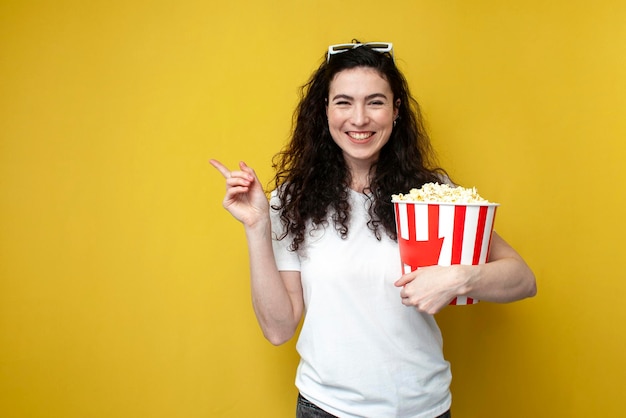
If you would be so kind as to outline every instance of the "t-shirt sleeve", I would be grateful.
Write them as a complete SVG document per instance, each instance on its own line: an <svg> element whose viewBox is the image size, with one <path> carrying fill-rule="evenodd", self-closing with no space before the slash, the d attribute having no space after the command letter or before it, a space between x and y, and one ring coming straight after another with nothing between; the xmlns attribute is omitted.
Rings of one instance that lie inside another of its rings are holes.
<svg viewBox="0 0 626 418"><path fill-rule="evenodd" d="M270 216L272 231L272 242L275 259L279 271L301 271L298 253L289 249L292 239L291 235L288 235L281 239L283 232L283 226L281 222L279 212L272 208L280 202L275 190L271 195L270 202Z"/></svg>
<svg viewBox="0 0 626 418"><path fill-rule="evenodd" d="M448 175L439 173L438 176L441 184L446 184L452 187L456 187L457 185L452 182Z"/></svg>

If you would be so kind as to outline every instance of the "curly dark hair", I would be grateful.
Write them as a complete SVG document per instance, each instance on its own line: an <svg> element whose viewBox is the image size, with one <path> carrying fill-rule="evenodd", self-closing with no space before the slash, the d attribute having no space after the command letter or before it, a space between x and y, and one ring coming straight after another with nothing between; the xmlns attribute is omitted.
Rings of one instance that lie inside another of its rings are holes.
<svg viewBox="0 0 626 418"><path fill-rule="evenodd" d="M397 240L393 205L391 201L391 194L403 193L429 182L441 182L444 170L436 166L436 158L424 127L419 105L411 95L406 79L396 66L393 57L388 53L377 52L366 45L327 57L305 85L301 87L301 99L294 113L291 140L273 159L275 174L271 184L277 191L281 203L272 207L279 212L284 228L283 239L290 234L293 238L290 249L294 251L300 249L306 238L306 223L310 220L314 228L326 226L330 210L334 227L343 238L347 238L350 217L349 188L352 179L341 150L332 139L328 125L326 110L330 84L338 72L358 67L373 68L388 82L393 93L393 103L400 99L399 116L389 140L382 148L377 161L370 169L370 183L368 188L361 191L370 198L368 226L380 241L382 229L393 240Z"/></svg>

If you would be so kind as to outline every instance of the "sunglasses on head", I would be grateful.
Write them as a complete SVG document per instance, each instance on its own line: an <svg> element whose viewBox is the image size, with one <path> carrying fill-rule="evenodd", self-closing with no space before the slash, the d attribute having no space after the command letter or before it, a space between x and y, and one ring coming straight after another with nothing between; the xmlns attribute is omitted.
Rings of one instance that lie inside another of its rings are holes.
<svg viewBox="0 0 626 418"><path fill-rule="evenodd" d="M365 46L375 51L382 53L390 53L395 64L395 59L393 49L393 44L388 42L369 42L367 43L357 43L341 44L331 45L328 47L327 62L328 63L331 56L341 53L363 46Z"/></svg>

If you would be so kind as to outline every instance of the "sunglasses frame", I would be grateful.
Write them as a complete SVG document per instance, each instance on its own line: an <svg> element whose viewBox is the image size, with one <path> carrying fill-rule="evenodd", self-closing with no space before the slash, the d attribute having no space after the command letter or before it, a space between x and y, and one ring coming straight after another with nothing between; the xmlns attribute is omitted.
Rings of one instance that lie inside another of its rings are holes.
<svg viewBox="0 0 626 418"><path fill-rule="evenodd" d="M390 53L395 64L395 59L393 47L393 43L387 42L368 42L366 43L350 43L330 45L328 48L327 59L327 64L330 60L331 56L345 52L362 46L366 46L371 49L378 52L383 53Z"/></svg>

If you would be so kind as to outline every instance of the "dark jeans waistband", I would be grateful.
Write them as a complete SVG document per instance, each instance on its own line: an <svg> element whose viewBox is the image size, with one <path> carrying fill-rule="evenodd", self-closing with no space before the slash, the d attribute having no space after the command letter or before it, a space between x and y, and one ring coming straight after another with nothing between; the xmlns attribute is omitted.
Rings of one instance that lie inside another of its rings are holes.
<svg viewBox="0 0 626 418"><path fill-rule="evenodd" d="M337 418L337 417L323 410L316 405L309 401L300 394L298 394L298 398L296 414L296 418ZM451 418L451 414L450 409L443 414L435 418Z"/></svg>

